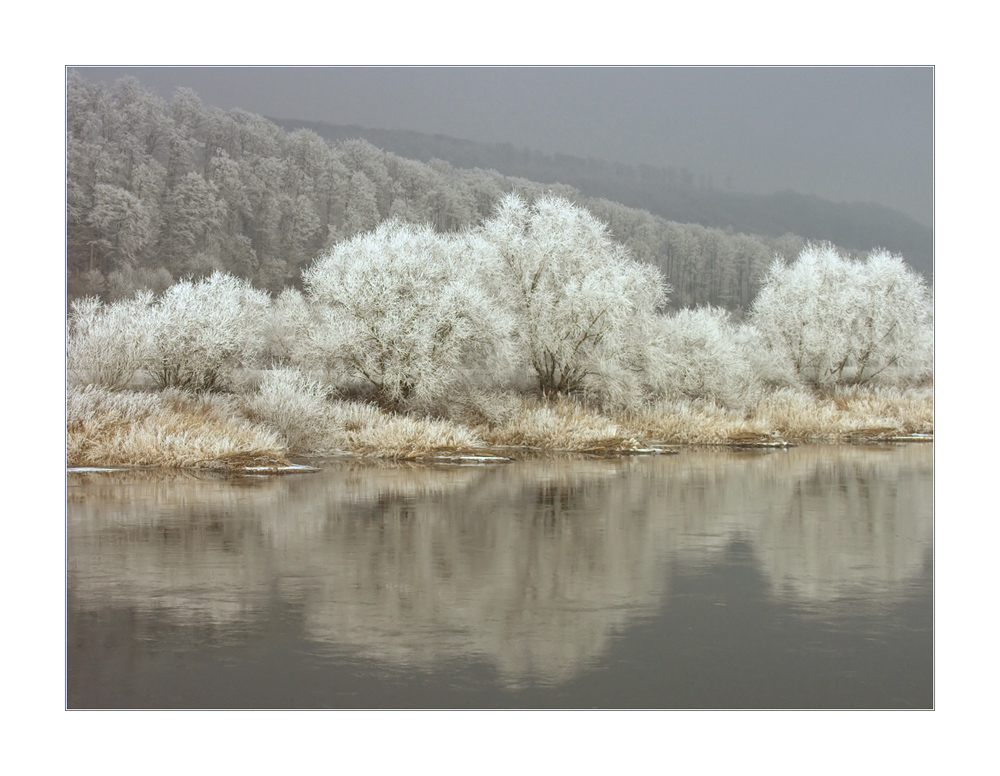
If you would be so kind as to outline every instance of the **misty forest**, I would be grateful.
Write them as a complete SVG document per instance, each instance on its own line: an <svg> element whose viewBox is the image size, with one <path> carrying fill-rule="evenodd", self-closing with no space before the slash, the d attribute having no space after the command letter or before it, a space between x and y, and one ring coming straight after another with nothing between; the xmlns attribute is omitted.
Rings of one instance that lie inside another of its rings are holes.
<svg viewBox="0 0 1000 776"><path fill-rule="evenodd" d="M646 451L673 444L754 445L882 439L932 434L933 320L928 279L891 245L837 246L802 222L801 234L751 234L717 226L677 222L557 183L543 183L434 159L424 162L387 152L360 138L328 140L309 129L287 130L258 114L207 108L191 90L181 89L167 102L128 78L106 87L70 72L67 84L67 453L69 464L231 468L350 453L398 460L530 449L611 453Z"/></svg>

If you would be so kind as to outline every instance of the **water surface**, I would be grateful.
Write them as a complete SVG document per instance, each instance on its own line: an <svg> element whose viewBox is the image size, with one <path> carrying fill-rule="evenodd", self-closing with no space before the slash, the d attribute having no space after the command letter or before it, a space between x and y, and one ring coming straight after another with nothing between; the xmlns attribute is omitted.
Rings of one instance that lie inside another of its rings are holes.
<svg viewBox="0 0 1000 776"><path fill-rule="evenodd" d="M68 477L67 705L72 708L120 707L173 708L459 708L927 708L932 706L932 446L915 444L883 447L810 447L768 452L696 452L615 460L555 460L472 467L327 464L319 474L249 478L159 472L71 473Z"/></svg>

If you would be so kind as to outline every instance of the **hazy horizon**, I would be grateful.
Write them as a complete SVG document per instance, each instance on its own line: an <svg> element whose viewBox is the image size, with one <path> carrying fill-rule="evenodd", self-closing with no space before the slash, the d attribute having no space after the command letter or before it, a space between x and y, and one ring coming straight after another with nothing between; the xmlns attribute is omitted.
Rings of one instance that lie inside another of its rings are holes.
<svg viewBox="0 0 1000 776"><path fill-rule="evenodd" d="M933 68L620 68L598 67L574 68L343 68L158 68L76 67L88 80L109 82L130 74L155 93L168 99L179 86L193 89L205 104L225 109L239 108L279 119L294 119L437 134L479 142L510 143L547 152L661 167L681 167L712 177L715 188L763 194L789 189L838 201L873 202L899 210L925 225L931 224L933 192Z"/></svg>

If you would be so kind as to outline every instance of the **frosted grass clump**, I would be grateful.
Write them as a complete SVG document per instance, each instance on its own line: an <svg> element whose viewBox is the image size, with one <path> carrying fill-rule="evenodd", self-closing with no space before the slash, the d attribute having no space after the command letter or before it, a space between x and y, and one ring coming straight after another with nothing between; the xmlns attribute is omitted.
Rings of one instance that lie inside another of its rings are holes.
<svg viewBox="0 0 1000 776"><path fill-rule="evenodd" d="M86 389L71 387L67 393L67 462L71 465L109 466L120 465L142 466L226 468L227 462L283 462L287 447L277 433L241 417L231 399L217 396L192 396L175 390L158 393L112 392L89 385Z"/></svg>
<svg viewBox="0 0 1000 776"><path fill-rule="evenodd" d="M410 459L428 457L438 454L473 450L482 447L483 443L471 430L452 422L390 414L379 414L373 423L364 425L349 433L348 449L359 454L392 459Z"/></svg>
<svg viewBox="0 0 1000 776"><path fill-rule="evenodd" d="M85 387L71 386L67 389L66 404L67 428L77 428L87 425L94 426L98 421L109 424L118 423L125 423L146 417L155 412L162 404L162 397L157 394L128 391L114 392L101 386L89 385Z"/></svg>
<svg viewBox="0 0 1000 776"><path fill-rule="evenodd" d="M508 421L496 427L480 430L488 444L504 446L521 446L552 450L595 450L620 451L637 449L642 446L627 429L609 417L568 398L553 400L524 402L520 411Z"/></svg>
<svg viewBox="0 0 1000 776"><path fill-rule="evenodd" d="M819 394L811 390L787 388L768 393L753 407L751 414L753 421L789 439L820 441L835 441L850 437L888 437L904 434L933 432L933 393L931 389L901 389L886 387L869 388L850 386Z"/></svg>
<svg viewBox="0 0 1000 776"><path fill-rule="evenodd" d="M744 412L723 407L712 401L684 398L662 398L626 414L620 422L651 441L670 444L716 445L729 443L733 438L746 435L768 436L768 429L764 425L748 420Z"/></svg>

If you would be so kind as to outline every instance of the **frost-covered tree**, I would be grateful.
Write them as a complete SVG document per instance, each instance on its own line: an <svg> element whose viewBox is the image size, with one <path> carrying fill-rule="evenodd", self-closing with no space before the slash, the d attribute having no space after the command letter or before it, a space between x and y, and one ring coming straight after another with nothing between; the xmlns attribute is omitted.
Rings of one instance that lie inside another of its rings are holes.
<svg viewBox="0 0 1000 776"><path fill-rule="evenodd" d="M864 296L858 301L850 332L852 351L850 358L837 364L838 379L849 376L854 383L861 384L876 380L886 381L930 378L933 368L933 337L931 296L925 280L905 264L903 258L882 249L871 253L860 269ZM853 373L844 373L849 365Z"/></svg>
<svg viewBox="0 0 1000 776"><path fill-rule="evenodd" d="M641 369L642 351L651 317L665 304L669 289L658 268L632 260L625 249L613 242L605 225L584 209L563 198L547 195L530 204L514 193L504 198L491 218L484 223L481 231L503 258L505 297L516 316L519 344L543 394L549 397L588 389L608 394L614 384Z"/></svg>
<svg viewBox="0 0 1000 776"><path fill-rule="evenodd" d="M863 262L843 258L831 244L809 244L792 264L775 260L752 307L751 320L777 359L789 359L796 374L809 385L824 386L929 375L929 340L931 325L931 297L923 279L905 265L901 257L877 250Z"/></svg>
<svg viewBox="0 0 1000 776"><path fill-rule="evenodd" d="M147 291L105 306L95 296L72 301L69 319L67 349L67 368L70 381L84 385L93 384L112 390L120 390L128 384L139 369L144 366L148 355L148 323L152 293Z"/></svg>
<svg viewBox="0 0 1000 776"><path fill-rule="evenodd" d="M94 188L94 205L89 214L89 220L97 235L96 244L100 250L108 259L106 269L126 264L134 265L139 255L153 236L152 215L150 208L136 195L118 186L100 183Z"/></svg>
<svg viewBox="0 0 1000 776"><path fill-rule="evenodd" d="M267 322L264 331L264 359L276 365L292 362L303 364L310 360L311 339L316 327L315 319L303 294L297 289L289 287L283 290L274 300L270 308Z"/></svg>
<svg viewBox="0 0 1000 776"><path fill-rule="evenodd" d="M108 300L113 302L131 297L140 291L150 291L155 296L160 294L173 284L174 279L170 272L164 267L154 268L144 267L135 269L127 265L109 274L104 294Z"/></svg>
<svg viewBox="0 0 1000 776"><path fill-rule="evenodd" d="M169 288L150 310L148 330L147 367L159 385L206 391L222 389L231 386L238 370L254 365L263 346L269 299L266 293L253 288L247 281L215 271L210 277L194 281L182 281Z"/></svg>
<svg viewBox="0 0 1000 776"><path fill-rule="evenodd" d="M314 316L311 328L299 327L309 339L307 348L296 348L303 367L317 366L369 384L383 408L396 409L431 405L462 382L479 382L491 375L503 374L508 359L512 319L490 291L499 260L489 244L474 233L437 234L428 226L416 226L392 220L338 245L302 274L307 298ZM296 319L294 300L287 300L291 321Z"/></svg>
<svg viewBox="0 0 1000 776"><path fill-rule="evenodd" d="M744 343L726 311L718 308L701 307L685 309L659 319L656 334L651 344L647 371L650 388L655 395L711 400L729 406L744 406L760 396L760 385Z"/></svg>
<svg viewBox="0 0 1000 776"><path fill-rule="evenodd" d="M482 169L466 169L439 159L424 163L383 151L363 140L351 140L332 146L310 131L284 132L263 118L238 110L226 112L204 106L192 91L179 89L169 104L143 91L137 81L126 79L113 87L89 84L73 72L67 80L67 263L69 298L96 293L111 301L101 285L117 269L165 266L175 277L207 275L214 267L245 278L274 293L299 278L301 269L339 240L374 228L385 217L432 225L439 231L460 231L489 216L504 193L514 191L530 203L550 193L578 203L608 225L610 236L637 261L658 265L672 285L672 308L710 303L731 309L748 307L775 252L794 257L802 246L802 239L768 238L679 223L607 200L584 198L580 191L563 184L543 184Z"/></svg>
<svg viewBox="0 0 1000 776"><path fill-rule="evenodd" d="M374 228L380 222L380 215L378 210L375 186L363 171L357 171L351 176L348 186L346 209L343 229L346 234L351 236Z"/></svg>
<svg viewBox="0 0 1000 776"><path fill-rule="evenodd" d="M163 217L159 247L162 262L178 274L194 271L195 257L202 253L212 253L218 250L226 206L219 198L216 185L195 172L189 172L178 178L165 200L163 207Z"/></svg>

